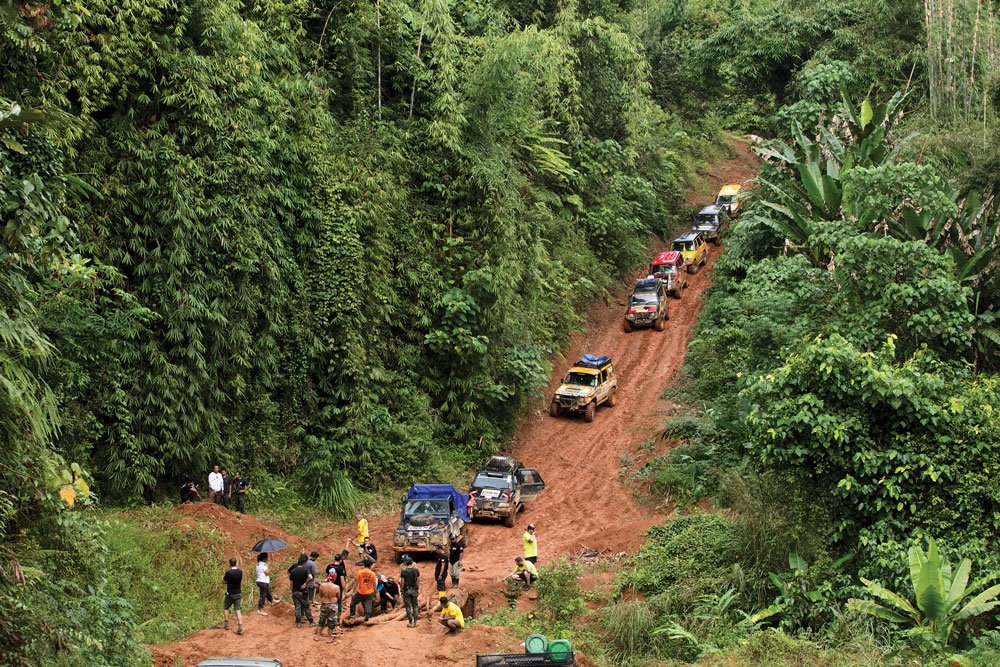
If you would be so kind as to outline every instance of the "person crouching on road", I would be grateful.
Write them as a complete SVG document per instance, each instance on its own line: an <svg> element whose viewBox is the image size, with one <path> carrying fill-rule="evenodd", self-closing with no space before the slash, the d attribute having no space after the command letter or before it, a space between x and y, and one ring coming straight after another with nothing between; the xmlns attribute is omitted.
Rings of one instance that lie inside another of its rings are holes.
<svg viewBox="0 0 1000 667"><path fill-rule="evenodd" d="M390 607L394 612L399 599L400 590L399 586L391 575L387 578L379 574L379 582L378 589L381 613L385 615Z"/></svg>
<svg viewBox="0 0 1000 667"><path fill-rule="evenodd" d="M525 560L521 557L516 557L515 562L516 567L515 571L508 575L507 579L516 579L522 582L524 590L528 590L534 582L536 582L539 578L538 572L534 564L530 561Z"/></svg>
<svg viewBox="0 0 1000 667"><path fill-rule="evenodd" d="M318 587L316 596L320 606L319 622L314 639L320 642L324 627L329 627L328 643L336 643L335 631L340 621L340 605L342 594L340 587L335 583L336 577L336 570L327 575L326 580Z"/></svg>
<svg viewBox="0 0 1000 667"><path fill-rule="evenodd" d="M448 629L448 634L452 635L457 634L459 630L464 628L464 617L460 608L446 596L441 598L441 619L438 621Z"/></svg>

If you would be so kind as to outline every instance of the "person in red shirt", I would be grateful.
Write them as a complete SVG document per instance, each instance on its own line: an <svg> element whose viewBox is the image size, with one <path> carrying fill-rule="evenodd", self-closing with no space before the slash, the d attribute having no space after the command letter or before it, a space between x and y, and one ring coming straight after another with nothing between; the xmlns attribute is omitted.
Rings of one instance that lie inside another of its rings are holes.
<svg viewBox="0 0 1000 667"><path fill-rule="evenodd" d="M362 604L364 611L364 620L368 621L372 613L373 602L377 584L377 576L365 563L365 561L359 561L356 563L360 568L355 575L356 581L356 591L351 600L349 612L348 621L356 617L355 611L358 604Z"/></svg>

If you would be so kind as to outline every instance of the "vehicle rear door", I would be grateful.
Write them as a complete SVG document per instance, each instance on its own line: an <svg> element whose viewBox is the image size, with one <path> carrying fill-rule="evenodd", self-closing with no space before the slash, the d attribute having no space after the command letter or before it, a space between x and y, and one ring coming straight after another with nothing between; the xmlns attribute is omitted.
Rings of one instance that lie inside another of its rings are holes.
<svg viewBox="0 0 1000 667"><path fill-rule="evenodd" d="M520 490L521 501L526 502L535 499L540 492L544 489L544 483L537 469L531 468L520 468L517 473Z"/></svg>

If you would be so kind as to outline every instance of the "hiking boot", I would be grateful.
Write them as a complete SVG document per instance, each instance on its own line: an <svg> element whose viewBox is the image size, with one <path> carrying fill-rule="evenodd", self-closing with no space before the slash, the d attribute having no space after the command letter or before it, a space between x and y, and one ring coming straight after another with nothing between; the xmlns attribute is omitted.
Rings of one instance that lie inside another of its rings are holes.
<svg viewBox="0 0 1000 667"><path fill-rule="evenodd" d="M302 623L300 622L296 622L295 625L296 628L300 628L302 627Z"/></svg>
<svg viewBox="0 0 1000 667"><path fill-rule="evenodd" d="M229 624L228 620L225 620L223 624L223 630L229 630Z"/></svg>
<svg viewBox="0 0 1000 667"><path fill-rule="evenodd" d="M244 630L242 625L239 625L236 631L237 636L238 635L242 635L244 634Z"/></svg>
<svg viewBox="0 0 1000 667"><path fill-rule="evenodd" d="M347 618L347 620L354 620L356 617L356 615L354 614L350 614Z"/></svg>
<svg viewBox="0 0 1000 667"><path fill-rule="evenodd" d="M447 634L450 635L457 635L459 631L457 628L452 628L454 629L450 629Z"/></svg>

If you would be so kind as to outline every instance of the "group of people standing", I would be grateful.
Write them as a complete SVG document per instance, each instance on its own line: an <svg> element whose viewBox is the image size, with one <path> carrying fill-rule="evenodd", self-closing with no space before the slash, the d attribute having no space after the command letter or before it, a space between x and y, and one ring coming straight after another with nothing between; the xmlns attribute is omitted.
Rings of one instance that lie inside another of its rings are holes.
<svg viewBox="0 0 1000 667"><path fill-rule="evenodd" d="M401 598L405 609L408 627L416 627L419 619L419 569L409 555L403 555L398 582L375 571L379 554L370 537L367 519L357 513L357 540L347 540L357 548L356 572L351 582L348 576L349 549L342 550L323 569L322 576L317 565L320 552L303 553L287 571L295 614L295 627L300 629L305 623L316 628L314 640L321 641L326 628L328 643L336 643L346 596L350 594L347 621L354 621L358 606L362 608L364 621L370 620L377 600L382 614L395 609ZM448 548L437 547L434 576L441 612L439 622L453 635L465 627L464 616L459 606L448 597L448 583L453 588L458 587L464 567L462 560L466 546L464 535L458 534L451 537ZM524 589L529 589L539 578L537 567L538 541L535 526L529 523L522 537L523 555L515 558L515 570L506 578L520 581ZM243 574L235 559L231 559L222 580L226 587L223 628L228 630L230 609L234 610L237 621L237 634L243 634L241 607ZM271 571L268 553L260 553L257 559L255 584L259 590L257 613L266 617L265 605L277 601L271 591ZM319 606L318 623L314 620L313 606ZM223 483L221 494L224 499L226 488ZM210 489L217 480L210 477ZM212 474L223 474L216 468Z"/></svg>
<svg viewBox="0 0 1000 667"><path fill-rule="evenodd" d="M231 475L225 470L216 465L208 476L208 501L228 507L232 506L237 513L245 513L245 504L246 492L252 486L238 471ZM184 480L180 489L180 500L182 504L198 501L201 497L197 486L189 475Z"/></svg>

